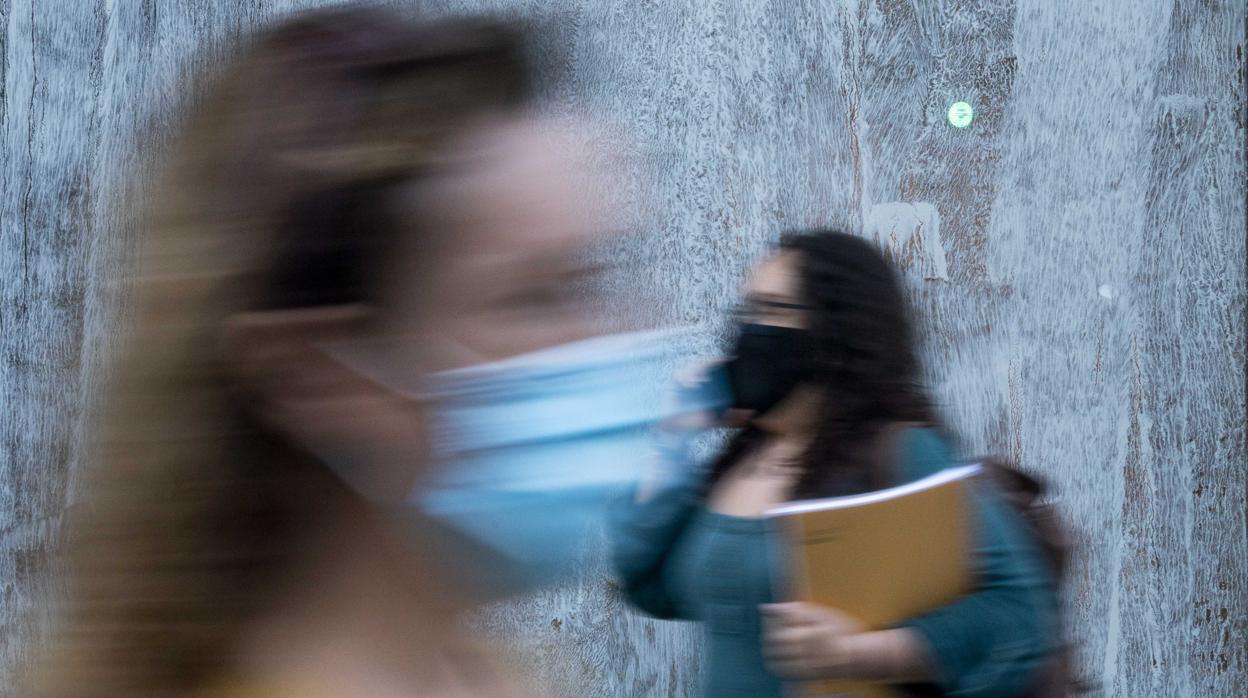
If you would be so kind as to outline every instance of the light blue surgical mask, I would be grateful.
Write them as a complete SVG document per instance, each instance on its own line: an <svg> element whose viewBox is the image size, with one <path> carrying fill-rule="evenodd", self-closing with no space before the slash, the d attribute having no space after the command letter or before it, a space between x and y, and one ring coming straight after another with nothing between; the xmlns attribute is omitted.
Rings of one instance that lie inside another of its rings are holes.
<svg viewBox="0 0 1248 698"><path fill-rule="evenodd" d="M377 383L426 404L432 454L412 454L420 459L432 455L431 475L412 490L397 513L410 527L433 522L447 534L443 540L448 561L462 563L471 574L489 576L483 587L495 593L509 593L559 581L571 572L604 515L608 503L635 485L649 457L652 427L660 420L682 411L721 408L728 402L726 393L709 391L689 395L681 404L660 401L661 387L677 357L680 332L654 331L597 337L503 360L425 376L416 388L383 361L372 361L356 347L325 344L323 351ZM431 535L426 525L417 533Z"/></svg>

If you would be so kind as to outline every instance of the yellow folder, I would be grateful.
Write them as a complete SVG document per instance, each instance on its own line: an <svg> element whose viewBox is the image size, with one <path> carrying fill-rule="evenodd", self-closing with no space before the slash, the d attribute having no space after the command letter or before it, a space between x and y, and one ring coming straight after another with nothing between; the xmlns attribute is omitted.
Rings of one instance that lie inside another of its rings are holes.
<svg viewBox="0 0 1248 698"><path fill-rule="evenodd" d="M857 495L790 503L767 512L783 533L784 554L788 567L787 591L792 600L806 601L837 608L862 621L870 629L879 629L946 604L970 590L972 581L969 479L980 471L977 465L950 468L920 480L889 489ZM820 681L801 685L802 696L848 695L874 698L897 695L885 685L835 681Z"/></svg>

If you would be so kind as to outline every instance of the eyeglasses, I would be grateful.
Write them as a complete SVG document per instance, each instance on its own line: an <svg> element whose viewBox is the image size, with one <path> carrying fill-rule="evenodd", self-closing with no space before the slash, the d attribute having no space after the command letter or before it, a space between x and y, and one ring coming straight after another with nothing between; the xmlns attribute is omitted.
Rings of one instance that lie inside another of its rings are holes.
<svg viewBox="0 0 1248 698"><path fill-rule="evenodd" d="M737 306L733 311L733 317L739 321L761 322L789 319L803 312L810 310L810 306L802 303L768 298L747 296L743 303Z"/></svg>

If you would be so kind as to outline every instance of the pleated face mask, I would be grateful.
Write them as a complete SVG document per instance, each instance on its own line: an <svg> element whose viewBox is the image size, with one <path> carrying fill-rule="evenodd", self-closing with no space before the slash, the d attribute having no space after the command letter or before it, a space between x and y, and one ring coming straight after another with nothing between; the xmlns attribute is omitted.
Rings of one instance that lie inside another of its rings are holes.
<svg viewBox="0 0 1248 698"><path fill-rule="evenodd" d="M659 390L675 357L675 331L657 331L613 335L575 342L508 359L424 376L417 386L347 345L325 345L321 350L377 384L425 403L430 447L433 462L424 478L398 507L397 520L426 536L442 534L439 564L457 564L488 593L508 594L561 580L571 573L602 520L609 501L634 487L650 455L652 426L677 412L722 408L727 402L726 390L689 394L681 404L661 403ZM344 459L327 453L326 461L337 470Z"/></svg>

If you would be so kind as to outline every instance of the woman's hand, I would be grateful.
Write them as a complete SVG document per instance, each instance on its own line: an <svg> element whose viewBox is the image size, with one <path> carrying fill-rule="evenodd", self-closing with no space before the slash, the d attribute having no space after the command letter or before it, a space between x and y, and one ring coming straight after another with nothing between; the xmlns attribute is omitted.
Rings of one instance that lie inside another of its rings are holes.
<svg viewBox="0 0 1248 698"><path fill-rule="evenodd" d="M857 678L856 659L853 653L853 638L863 631L863 625L851 616L835 609L808 603L790 602L760 605L763 633L763 654L770 670L782 678L796 680Z"/></svg>
<svg viewBox="0 0 1248 698"><path fill-rule="evenodd" d="M724 361L718 357L697 362L677 372L673 377L664 394L662 410L666 417L659 426L662 430L669 433L689 433L698 432L718 426L720 415L714 410L706 408L698 397L708 388L714 371Z"/></svg>
<svg viewBox="0 0 1248 698"><path fill-rule="evenodd" d="M696 362L676 373L673 378L664 397L664 412L671 415L660 425L666 431L687 433L701 431L716 427L743 427L751 412L731 408L728 404L727 385L713 385L712 381L724 381L725 377L718 375L728 359L721 357L715 357Z"/></svg>
<svg viewBox="0 0 1248 698"><path fill-rule="evenodd" d="M835 609L808 603L792 602L759 606L763 622L763 653L771 671L782 678L793 680L832 679L853 679L899 683L929 681L934 675L930 651L925 641L914 630L901 628L867 631L856 618Z"/></svg>

